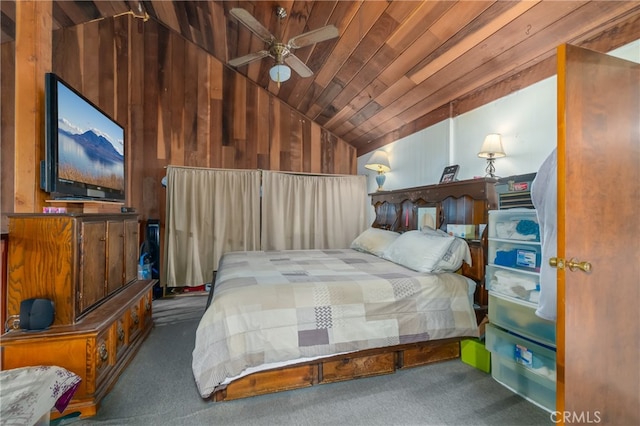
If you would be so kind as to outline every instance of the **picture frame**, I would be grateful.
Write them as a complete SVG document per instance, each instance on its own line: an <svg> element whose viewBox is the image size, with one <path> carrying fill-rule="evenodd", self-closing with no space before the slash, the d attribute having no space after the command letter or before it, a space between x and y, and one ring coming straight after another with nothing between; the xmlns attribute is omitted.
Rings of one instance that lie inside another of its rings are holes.
<svg viewBox="0 0 640 426"><path fill-rule="evenodd" d="M456 179L459 169L459 165L452 165L444 168L440 181L440 183L447 183L454 182Z"/></svg>

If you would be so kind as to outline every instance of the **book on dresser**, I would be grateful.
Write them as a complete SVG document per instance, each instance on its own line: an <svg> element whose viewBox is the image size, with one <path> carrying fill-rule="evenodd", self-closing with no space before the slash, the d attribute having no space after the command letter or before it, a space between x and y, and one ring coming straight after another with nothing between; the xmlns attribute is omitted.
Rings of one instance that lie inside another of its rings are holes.
<svg viewBox="0 0 640 426"><path fill-rule="evenodd" d="M2 370L37 365L53 365L65 368L81 377L81 382L64 413L52 412L52 418L78 411L84 416L94 415L101 400L107 393L152 329L152 304L154 280L138 280L137 271L140 243L139 220L135 213L72 213L68 214L9 214L6 316L20 315L21 301L33 298L45 298L53 301L55 312L53 324L47 329L35 332L22 330L18 327L5 331L0 338Z"/></svg>

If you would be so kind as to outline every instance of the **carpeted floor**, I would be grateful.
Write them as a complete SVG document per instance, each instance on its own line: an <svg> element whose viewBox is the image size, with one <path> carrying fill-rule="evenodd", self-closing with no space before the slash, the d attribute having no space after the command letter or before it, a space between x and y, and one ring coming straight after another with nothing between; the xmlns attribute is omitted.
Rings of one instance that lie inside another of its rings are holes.
<svg viewBox="0 0 640 426"><path fill-rule="evenodd" d="M89 425L361 425L539 425L552 424L548 413L513 393L496 382L488 375L457 360L399 371L394 374L325 385L234 401L217 403L202 400L197 391L191 371L191 357L197 324L206 304L207 296L187 295L153 301L155 326L136 357L124 372L112 390L104 399L97 415L89 419L66 420L60 424Z"/></svg>
<svg viewBox="0 0 640 426"><path fill-rule="evenodd" d="M192 321L198 321L202 316L205 311L208 293L186 293L182 295L158 299L153 301L153 311L154 327L160 327L166 325Z"/></svg>

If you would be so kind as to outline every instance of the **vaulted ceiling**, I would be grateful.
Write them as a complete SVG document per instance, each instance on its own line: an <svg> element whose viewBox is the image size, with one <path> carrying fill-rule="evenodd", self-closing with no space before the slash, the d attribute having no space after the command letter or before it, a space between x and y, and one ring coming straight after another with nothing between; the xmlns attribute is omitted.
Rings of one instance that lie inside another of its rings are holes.
<svg viewBox="0 0 640 426"><path fill-rule="evenodd" d="M157 20L203 48L222 62L265 49L265 43L228 12L237 7L245 9L279 40L286 42L293 36L331 24L338 28L338 37L293 51L315 74L302 79L296 74L279 86L268 78L273 59L265 58L237 68L240 73L355 147L361 155L450 117L455 116L513 92L556 73L555 54L558 44L569 43L605 52L640 38L640 1L412 1L398 0L376 1L171 1L154 0L150 1L53 1L54 29L125 13ZM15 1L1 1L2 42L12 40L15 33ZM288 16L280 21L274 11L276 6L284 7Z"/></svg>

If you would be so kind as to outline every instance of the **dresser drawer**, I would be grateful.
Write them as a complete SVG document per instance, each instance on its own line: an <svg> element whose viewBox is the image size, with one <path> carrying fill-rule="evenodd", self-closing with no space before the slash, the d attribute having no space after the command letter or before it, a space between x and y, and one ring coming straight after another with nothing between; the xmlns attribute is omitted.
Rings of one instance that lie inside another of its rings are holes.
<svg viewBox="0 0 640 426"><path fill-rule="evenodd" d="M556 380L556 354L555 350L548 348L519 336L506 332L491 324L487 324L485 346L493 355L512 360L532 372L555 382Z"/></svg>
<svg viewBox="0 0 640 426"><path fill-rule="evenodd" d="M126 350L128 342L127 334L126 319L124 315L118 319L115 324L116 332L115 338L116 346L116 359L119 360L122 355L122 353Z"/></svg>
<svg viewBox="0 0 640 426"><path fill-rule="evenodd" d="M129 335L129 342L132 343L136 341L140 334L142 329L141 327L144 323L143 322L144 319L142 315L143 312L141 308L141 302L139 299L136 303L131 306L128 313Z"/></svg>
<svg viewBox="0 0 640 426"><path fill-rule="evenodd" d="M113 325L99 333L95 340L95 345L93 357L95 360L96 388L97 390L108 375L107 373L109 372L116 359L115 350L114 333L112 333Z"/></svg>
<svg viewBox="0 0 640 426"><path fill-rule="evenodd" d="M556 347L556 323L541 318L535 315L535 305L514 298L498 295L490 291L489 298L489 318L491 323L501 327L530 339L552 347Z"/></svg>

